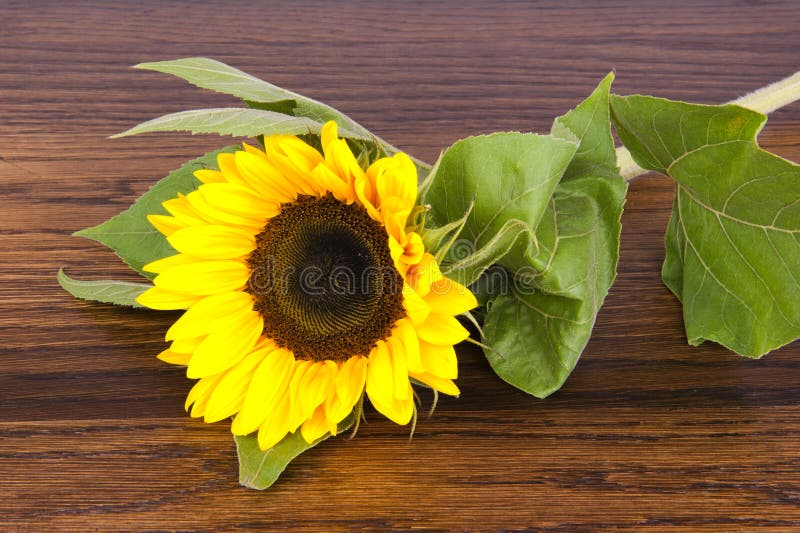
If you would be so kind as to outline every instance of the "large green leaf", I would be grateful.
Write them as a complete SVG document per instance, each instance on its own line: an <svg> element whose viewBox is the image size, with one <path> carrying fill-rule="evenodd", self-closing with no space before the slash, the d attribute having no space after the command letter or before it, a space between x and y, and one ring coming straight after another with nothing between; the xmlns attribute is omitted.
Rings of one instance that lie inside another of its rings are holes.
<svg viewBox="0 0 800 533"><path fill-rule="evenodd" d="M550 202L550 197L576 150L576 143L550 136L518 133L496 133L491 135L472 137L459 141L445 151L437 164L436 173L429 181L424 199L431 207L428 217L429 225L440 227L462 219L467 210L471 211L450 254L451 263L443 265L448 274L467 284L474 282L484 270L502 259L516 246L518 256L536 255L537 249L534 234L541 218Z"/></svg>
<svg viewBox="0 0 800 533"><path fill-rule="evenodd" d="M194 171L203 168L216 167L216 157L218 153L234 151L239 146L231 146L207 154L185 164L162 179L136 200L130 208L99 225L76 232L75 235L87 238L103 244L115 251L119 257L135 270L144 276L152 279L154 274L143 272L142 267L152 261L174 254L174 250L161 233L156 230L147 220L148 214L168 214L161 204L168 199L176 197L179 192L187 194L197 188L199 182L193 175Z"/></svg>
<svg viewBox="0 0 800 533"><path fill-rule="evenodd" d="M509 254L502 262L514 275L510 291L490 301L484 325L485 342L492 347L485 354L495 371L509 383L538 397L545 397L561 387L573 369L588 341L598 312L615 278L621 226L620 221L626 190L625 182L617 173L615 151L610 129L608 98L613 76L609 74L583 103L554 122L553 134L579 140L579 147L558 185L536 230L538 253L531 256Z"/></svg>
<svg viewBox="0 0 800 533"><path fill-rule="evenodd" d="M77 280L67 275L62 268L58 271L57 279L61 287L75 297L87 300L133 307L142 307L136 301L137 297L153 285L148 284L125 282L110 280Z"/></svg>
<svg viewBox="0 0 800 533"><path fill-rule="evenodd" d="M524 275L522 269L517 270L508 292L489 302L483 329L486 344L493 348L484 352L496 373L510 384L538 397L545 397L561 387L575 366L590 337L596 316L615 277L619 243L620 219L626 188L622 178L584 177L561 182L553 195L553 209L547 212L554 218L540 224L537 234L550 233L547 238L553 241L530 263L531 267Z"/></svg>
<svg viewBox="0 0 800 533"><path fill-rule="evenodd" d="M319 134L322 126L320 123L304 117L295 117L271 111L242 108L211 108L185 111L169 114L140 124L124 132L111 136L115 138L150 132L179 131L189 131L193 133L214 133L225 135L254 137L260 135L287 134L294 135L311 134Z"/></svg>
<svg viewBox="0 0 800 533"><path fill-rule="evenodd" d="M473 281L493 263L500 265L479 279L480 292L488 301L483 330L487 358L497 374L512 385L542 398L559 389L573 369L589 338L598 312L616 275L621 215L627 185L617 173L615 149L610 129L609 91L613 76L609 74L583 103L554 122L551 136L499 134L463 140L446 151L438 163L424 199L432 206L429 216L435 226L442 227L459 219L474 199L474 205L460 236L460 241L453 245L443 270L467 283Z"/></svg>
<svg viewBox="0 0 800 533"><path fill-rule="evenodd" d="M289 434L277 444L268 450L263 451L259 448L257 435L234 436L239 462L239 483L246 487L259 490L267 489L275 482L291 461L304 452L330 437L329 433L312 443L307 443L299 431ZM350 428L354 422L354 417L352 413L338 425L340 433Z"/></svg>
<svg viewBox="0 0 800 533"><path fill-rule="evenodd" d="M616 97L612 99L613 116L621 138L639 165L671 176L678 183L673 210L666 235L666 256L662 271L664 282L682 303L687 338L693 346L710 339L748 357L758 357L800 337L800 167L759 148L755 138L766 119L764 115L735 106L701 106L642 96Z"/></svg>

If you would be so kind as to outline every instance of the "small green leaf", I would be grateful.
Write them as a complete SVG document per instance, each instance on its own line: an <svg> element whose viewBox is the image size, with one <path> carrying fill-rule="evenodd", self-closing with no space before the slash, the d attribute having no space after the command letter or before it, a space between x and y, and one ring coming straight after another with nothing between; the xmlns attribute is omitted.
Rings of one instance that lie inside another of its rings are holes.
<svg viewBox="0 0 800 533"><path fill-rule="evenodd" d="M459 241L451 249L451 258L464 261L455 268L449 268L450 275L467 285L477 280L482 272L499 260L515 246L519 247L519 255L536 252L534 233L541 217L550 201L550 197L576 149L575 143L553 137L519 133L497 133L489 135L467 138L448 148L439 160L435 176L430 179L423 201L431 205L429 224L433 227L442 227L461 219L474 201L474 206L460 234Z"/></svg>
<svg viewBox="0 0 800 533"><path fill-rule="evenodd" d="M306 117L294 117L275 112L256 109L236 108L214 108L184 111L170 114L142 123L124 132L111 136L111 138L116 138L151 132L180 131L189 131L193 133L214 133L222 135L253 137L260 135L287 134L291 135L320 134L322 125Z"/></svg>
<svg viewBox="0 0 800 533"><path fill-rule="evenodd" d="M191 161L169 174L136 200L130 208L99 225L76 232L75 235L96 241L114 250L121 259L143 276L152 279L154 274L143 272L142 267L148 263L175 253L164 236L151 225L147 219L148 214L168 214L161 204L166 200L176 197L179 192L186 194L196 189L200 182L192 175L194 171L203 168L216 168L216 156L220 153L234 151L239 146L231 146L207 154Z"/></svg>
<svg viewBox="0 0 800 533"><path fill-rule="evenodd" d="M57 279L60 286L72 295L81 299L124 306L141 307L136 301L137 297L152 286L148 284L124 282L112 280L95 280L89 281L77 280L68 276L62 268L58 270Z"/></svg>
<svg viewBox="0 0 800 533"><path fill-rule="evenodd" d="M304 452L330 437L330 433L325 435L311 444L307 443L299 430L294 433L289 434L275 446L263 452L259 447L257 435L241 436L233 436L236 443L239 465L239 480L240 484L251 489L262 490L269 488L275 482L291 461ZM352 413L339 424L340 433L350 428L354 422L354 417Z"/></svg>
<svg viewBox="0 0 800 533"><path fill-rule="evenodd" d="M612 113L621 138L639 165L671 176L677 183L673 210L666 234L666 256L662 271L663 281L682 303L684 320L688 341L695 346L709 339L747 357L758 357L800 337L800 167L757 147L756 136L766 119L764 115L735 106L701 106L642 96L616 97L612 98Z"/></svg>

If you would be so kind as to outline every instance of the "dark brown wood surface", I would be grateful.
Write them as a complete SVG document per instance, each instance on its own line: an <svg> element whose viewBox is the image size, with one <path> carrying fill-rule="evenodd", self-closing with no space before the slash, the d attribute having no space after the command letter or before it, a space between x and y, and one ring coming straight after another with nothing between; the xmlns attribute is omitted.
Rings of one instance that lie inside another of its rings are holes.
<svg viewBox="0 0 800 533"><path fill-rule="evenodd" d="M271 490L259 493L238 486L235 451L227 424L206 425L185 415L182 402L191 385L181 370L156 360L165 330L176 316L76 301L55 284L60 265L76 276L135 279L109 251L69 234L119 212L156 180L184 161L228 141L217 137L161 134L111 141L106 137L154 116L182 109L234 104L234 100L194 88L168 76L129 69L138 62L202 55L217 58L270 81L335 105L395 144L428 161L461 136L499 130L549 131L551 119L581 101L608 70L616 70L615 92L652 94L706 103L724 102L800 69L800 9L795 2L508 2L460 1L436 3L348 2L157 2L141 2L4 2L0 4L0 531L172 530L507 529L577 530L650 529L660 531L800 530L800 343L794 343L755 362L714 345L691 348L685 342L679 305L660 281L663 240L673 189L669 180L651 175L632 184L625 213L619 276L599 316L592 340L566 386L547 400L536 400L502 383L475 348L460 349L462 398L443 398L432 419L420 423L411 443L404 429L372 413L354 440L333 439L298 459ZM800 104L775 112L761 138L763 147L800 161Z"/></svg>

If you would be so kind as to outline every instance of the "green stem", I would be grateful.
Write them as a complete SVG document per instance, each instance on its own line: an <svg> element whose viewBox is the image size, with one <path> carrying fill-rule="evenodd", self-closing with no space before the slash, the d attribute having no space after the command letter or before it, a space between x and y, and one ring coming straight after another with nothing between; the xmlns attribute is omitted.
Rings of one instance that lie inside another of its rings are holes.
<svg viewBox="0 0 800 533"><path fill-rule="evenodd" d="M734 100L728 103L741 106L761 113L768 114L800 99L800 71L793 75ZM630 181L639 176L649 172L636 164L627 148L621 146L616 149L617 160L621 175L626 181Z"/></svg>

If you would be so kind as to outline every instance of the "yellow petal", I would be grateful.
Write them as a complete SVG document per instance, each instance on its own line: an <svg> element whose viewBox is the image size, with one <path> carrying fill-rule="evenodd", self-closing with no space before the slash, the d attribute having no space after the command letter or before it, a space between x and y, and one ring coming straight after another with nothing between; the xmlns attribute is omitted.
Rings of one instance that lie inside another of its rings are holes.
<svg viewBox="0 0 800 533"><path fill-rule="evenodd" d="M390 403L393 397L394 384L392 372L392 366L390 353L388 347L384 341L378 341L369 356L367 370L366 391L371 401L383 404Z"/></svg>
<svg viewBox="0 0 800 533"><path fill-rule="evenodd" d="M333 361L313 362L295 383L293 379L291 400L292 404L292 416L289 427L290 431L294 431L306 420L311 417L318 406L322 405L331 394L335 394L334 382L337 366Z"/></svg>
<svg viewBox="0 0 800 533"><path fill-rule="evenodd" d="M312 178L318 183L320 188L330 192L337 199L346 203L352 203L356 198L352 185L345 181L326 166L321 164L316 167L312 172Z"/></svg>
<svg viewBox="0 0 800 533"><path fill-rule="evenodd" d="M323 162L323 158L315 149L293 136L284 136L278 144L278 150L272 150L267 153L267 159L283 174L288 177L299 190L298 192L316 195L324 192L311 177L312 170ZM275 142L269 146L275 148Z"/></svg>
<svg viewBox="0 0 800 533"><path fill-rule="evenodd" d="M366 392L376 410L397 424L404 425L409 422L413 413L413 397L408 384L409 391L407 399L403 401L395 398L394 391L394 380L392 362L388 347L380 340L370 354L367 371Z"/></svg>
<svg viewBox="0 0 800 533"><path fill-rule="evenodd" d="M387 341L392 363L393 391L394 399L399 400L406 400L410 391L408 375L408 369L405 348L400 340L396 337L392 336Z"/></svg>
<svg viewBox="0 0 800 533"><path fill-rule="evenodd" d="M428 342L432 344L445 345L454 345L464 340L469 337L469 331L462 326L455 318L449 315L444 315L436 313L431 313L423 323L416 325L417 333L420 339Z"/></svg>
<svg viewBox="0 0 800 533"><path fill-rule="evenodd" d="M477 307L478 303L471 291L464 286L454 281L447 278L443 278L431 284L430 291L425 297L425 301L434 313L457 315L473 309Z"/></svg>
<svg viewBox="0 0 800 533"><path fill-rule="evenodd" d="M266 450L271 448L281 441L289 432L289 394L281 396L274 410L264 423L260 427L258 433L258 442L261 450Z"/></svg>
<svg viewBox="0 0 800 533"><path fill-rule="evenodd" d="M394 210L410 211L414 206L417 196L417 176L416 167L408 156L403 153L397 153L391 158L383 158L372 164L366 173L374 173L374 181L380 204L382 209L388 199L393 198L399 202Z"/></svg>
<svg viewBox="0 0 800 533"><path fill-rule="evenodd" d="M186 199L195 211L202 213L204 218L214 225L235 226L248 230L255 234L259 233L265 225L268 219L278 213L279 209L276 205L271 207L269 211L263 212L252 213L247 216L237 214L235 206L231 206L227 204L221 204L218 200L211 204L201 191L197 190L187 194Z"/></svg>
<svg viewBox="0 0 800 533"><path fill-rule="evenodd" d="M288 423L289 431L293 432L303 422L305 418L302 413L302 407L300 399L300 395L305 394L306 391L301 390L299 386L306 373L314 371L314 364L306 360L300 360L295 362L294 371L289 383L289 412Z"/></svg>
<svg viewBox="0 0 800 533"><path fill-rule="evenodd" d="M366 209L371 218L381 222L383 221L381 215L376 206L377 201L375 197L374 188L370 181L366 176L362 175L355 178L354 183L354 190L359 203L361 205Z"/></svg>
<svg viewBox="0 0 800 533"><path fill-rule="evenodd" d="M241 321L231 321L210 334L206 338L196 349L187 369L187 378L198 378L215 374L229 368L238 362L252 350L261 335L263 328L263 319L258 312L252 311Z"/></svg>
<svg viewBox="0 0 800 533"><path fill-rule="evenodd" d="M221 172L217 170L207 169L201 169L194 172L194 176L200 181L204 183L225 182L225 178Z"/></svg>
<svg viewBox="0 0 800 533"><path fill-rule="evenodd" d="M170 347L171 351L182 354L193 354L198 345L205 339L205 335L201 335L203 336L182 338L173 340Z"/></svg>
<svg viewBox="0 0 800 533"><path fill-rule="evenodd" d="M187 309L199 301L201 297L189 294L175 292L158 287L152 287L137 297L136 302L145 307L157 310L174 310Z"/></svg>
<svg viewBox="0 0 800 533"><path fill-rule="evenodd" d="M162 206L174 217L176 218L176 222L184 226L197 225L209 222L203 216L195 211L187 200L185 195L179 193L177 198L173 198L162 202Z"/></svg>
<svg viewBox="0 0 800 533"><path fill-rule="evenodd" d="M264 159L266 158L266 153L259 148L248 144L243 141L242 146L246 152L255 155Z"/></svg>
<svg viewBox="0 0 800 533"><path fill-rule="evenodd" d="M328 150L328 146L333 142L338 141L338 127L336 121L330 120L324 124L321 131L321 143L324 153Z"/></svg>
<svg viewBox="0 0 800 533"><path fill-rule="evenodd" d="M157 273L157 274L165 271L173 267L197 262L197 260L190 256L182 254L178 254L170 256L152 262L145 265L141 268L146 272Z"/></svg>
<svg viewBox="0 0 800 533"><path fill-rule="evenodd" d="M410 210L400 207L397 197L393 197L382 200L381 213L381 220L385 227L388 234L396 239L403 249L403 257L406 253L407 239L405 229Z"/></svg>
<svg viewBox="0 0 800 533"><path fill-rule="evenodd" d="M235 260L219 260L215 261L199 261L192 264L177 266L158 275L153 281L156 286L170 291L202 296L212 295L224 292L235 291L244 288L248 280L250 273L249 269L243 262Z"/></svg>
<svg viewBox="0 0 800 533"><path fill-rule="evenodd" d="M249 293L235 291L205 297L184 313L168 330L165 337L167 341L182 338L191 338L209 334L233 320L240 320L253 309L253 298Z"/></svg>
<svg viewBox="0 0 800 533"><path fill-rule="evenodd" d="M185 228L175 232L166 239L179 252L203 259L234 259L248 256L255 247L255 236L252 232L237 228L219 225L205 225Z"/></svg>
<svg viewBox="0 0 800 533"><path fill-rule="evenodd" d="M291 136L286 136L280 144L280 149L288 158L296 169L303 172L308 173L315 167L323 162L323 157L318 151L297 137Z"/></svg>
<svg viewBox="0 0 800 533"><path fill-rule="evenodd" d="M221 375L201 379L197 381L188 394L185 403L185 410L189 411L189 407L193 405L189 416L196 417L203 416L207 402L211 392L221 378Z"/></svg>
<svg viewBox="0 0 800 533"><path fill-rule="evenodd" d="M198 190L204 200L217 209L231 214L256 220L266 220L280 212L280 202L285 201L282 196L278 198L259 195L244 186L233 183L211 183L202 185Z"/></svg>
<svg viewBox="0 0 800 533"><path fill-rule="evenodd" d="M420 235L415 232L409 232L406 234L407 242L404 248L404 252L400 259L401 262L410 265L416 265L422 260L425 250L424 244Z"/></svg>
<svg viewBox="0 0 800 533"><path fill-rule="evenodd" d="M349 407L348 412L355 404L364 389L367 372L367 358L360 356L353 356L342 364L336 377L336 392L339 399L343 406Z"/></svg>
<svg viewBox="0 0 800 533"><path fill-rule="evenodd" d="M204 414L204 420L208 423L216 422L233 415L240 409L252 379L253 369L262 361L264 354L260 351L253 351L237 364L224 373L221 379L214 388L210 395Z"/></svg>
<svg viewBox="0 0 800 533"><path fill-rule="evenodd" d="M246 152L236 152L236 164L242 176L253 189L257 191L265 198L280 202L290 202L295 200L298 192L297 187L290 183L282 173L268 160Z"/></svg>
<svg viewBox="0 0 800 533"><path fill-rule="evenodd" d="M329 432L329 427L324 405L320 405L314 412L312 416L303 423L301 427L301 433L305 441L310 444L314 442Z"/></svg>
<svg viewBox="0 0 800 533"><path fill-rule="evenodd" d="M264 357L261 363L255 371L242 407L232 425L232 431L238 435L246 435L254 431L274 412L281 398L288 396L288 386L295 364L294 357L290 351L274 346L262 348Z"/></svg>
<svg viewBox="0 0 800 533"><path fill-rule="evenodd" d="M169 349L165 349L160 353L158 354L157 358L161 360L170 364L186 366L191 358L191 353L181 353L175 352Z"/></svg>
<svg viewBox="0 0 800 533"><path fill-rule="evenodd" d="M438 280L444 278L434 257L430 253L425 253L418 263L408 270L408 274L407 281L416 291L421 297L426 297L430 290L430 286Z"/></svg>
<svg viewBox="0 0 800 533"><path fill-rule="evenodd" d="M392 333L392 338L396 337L403 345L406 356L407 367L409 372L424 372L425 368L423 367L420 355L420 342L418 338L416 330L413 324L410 320L404 318L396 322L395 327Z"/></svg>
<svg viewBox="0 0 800 533"><path fill-rule="evenodd" d="M347 183L353 183L358 180L366 177L357 160L348 146L345 140L336 140L328 144L325 153L325 161L327 166ZM370 199L374 200L372 188L370 185Z"/></svg>
<svg viewBox="0 0 800 533"><path fill-rule="evenodd" d="M457 397L461 394L458 388L452 380L435 376L429 373L423 373L421 374L411 374L411 377L440 392L448 395Z"/></svg>
<svg viewBox="0 0 800 533"><path fill-rule="evenodd" d="M453 346L445 346L432 344L422 341L420 344L420 353L422 364L427 372L442 378L456 379L458 377L457 358Z"/></svg>
<svg viewBox="0 0 800 533"><path fill-rule="evenodd" d="M175 231L184 227L188 227L186 223L168 215L151 215L147 215L147 220L161 233L166 236L168 236Z"/></svg>
<svg viewBox="0 0 800 533"><path fill-rule="evenodd" d="M403 304L408 316L414 324L421 324L426 320L431 312L431 308L421 296L409 285L405 282L403 289Z"/></svg>

